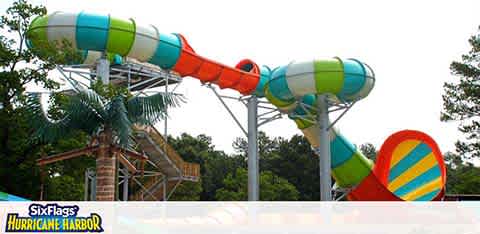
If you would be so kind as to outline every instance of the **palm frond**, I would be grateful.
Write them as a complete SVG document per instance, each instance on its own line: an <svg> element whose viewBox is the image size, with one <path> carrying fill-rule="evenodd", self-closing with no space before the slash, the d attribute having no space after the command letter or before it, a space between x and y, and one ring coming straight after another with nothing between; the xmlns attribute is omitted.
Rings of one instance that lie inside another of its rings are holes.
<svg viewBox="0 0 480 234"><path fill-rule="evenodd" d="M184 96L180 94L176 94L160 92L153 95L144 97L137 96L130 99L127 102L128 117L132 123L145 124L154 124L159 121L167 117L166 108L177 107L181 104L179 103L185 102Z"/></svg>
<svg viewBox="0 0 480 234"><path fill-rule="evenodd" d="M111 102L107 106L107 111L108 115L105 122L108 123L112 130L116 132L116 136L117 136L119 140L119 144L124 147L128 147L131 142L130 138L132 133L131 125L132 125L128 117L127 110L124 103L124 99L121 95L113 98Z"/></svg>
<svg viewBox="0 0 480 234"><path fill-rule="evenodd" d="M32 136L33 140L38 140L42 142L53 142L66 137L70 135L74 130L71 125L71 120L67 114L63 119L56 121L49 119L47 115L43 110L41 102L41 98L39 94L29 94L27 100L26 108L28 117L31 125L34 129Z"/></svg>
<svg viewBox="0 0 480 234"><path fill-rule="evenodd" d="M98 128L101 127L105 120L108 116L107 112L105 108L105 102L102 97L93 91L89 90L85 90L78 93L72 96L70 96L67 104L64 109L69 116L72 126L77 129L82 130L89 134L95 133Z"/></svg>

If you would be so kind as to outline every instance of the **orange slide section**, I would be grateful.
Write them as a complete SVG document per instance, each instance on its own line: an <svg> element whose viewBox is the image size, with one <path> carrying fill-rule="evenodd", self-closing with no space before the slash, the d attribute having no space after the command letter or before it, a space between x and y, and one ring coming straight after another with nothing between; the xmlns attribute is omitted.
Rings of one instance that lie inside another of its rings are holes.
<svg viewBox="0 0 480 234"><path fill-rule="evenodd" d="M210 82L216 84L221 88L231 88L236 90L245 95L250 94L256 87L259 80L259 68L255 65L248 71L241 70L242 62L241 62L234 68L222 64L200 56L195 52L182 35L178 34L182 42L182 50L178 61L174 67L173 70L177 72L182 76L189 76L197 78L202 82Z"/></svg>

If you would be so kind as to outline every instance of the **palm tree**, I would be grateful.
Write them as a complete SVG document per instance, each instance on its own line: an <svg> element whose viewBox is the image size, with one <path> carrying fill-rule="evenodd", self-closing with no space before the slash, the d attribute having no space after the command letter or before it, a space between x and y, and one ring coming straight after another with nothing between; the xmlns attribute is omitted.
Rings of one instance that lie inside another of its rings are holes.
<svg viewBox="0 0 480 234"><path fill-rule="evenodd" d="M51 120L43 110L39 94L33 94L28 98L26 106L30 114L31 123L35 130L32 137L39 141L48 143L71 136L78 130L85 132L92 137L92 144L88 147L67 152L39 160L40 165L92 153L96 156L96 198L100 201L113 201L115 194L115 177L117 157L124 157L119 152L124 153L129 156L145 160L146 157L137 153L130 148L132 141L132 128L134 124L145 125L152 125L166 117L166 107L177 107L184 100L182 95L159 92L150 96L129 96L121 93L117 93L110 97L103 97L93 90L84 90L67 97L67 101L60 105L60 110L63 114L63 118L56 120Z"/></svg>

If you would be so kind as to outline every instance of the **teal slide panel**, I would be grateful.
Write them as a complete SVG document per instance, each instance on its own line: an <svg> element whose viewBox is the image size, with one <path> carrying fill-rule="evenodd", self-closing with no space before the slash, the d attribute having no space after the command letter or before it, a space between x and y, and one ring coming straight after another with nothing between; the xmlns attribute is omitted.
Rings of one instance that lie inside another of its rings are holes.
<svg viewBox="0 0 480 234"><path fill-rule="evenodd" d="M340 165L352 157L353 154L356 150L355 146L344 138L342 135L338 134L335 138L330 144L332 157L331 158L331 167L334 168Z"/></svg>
<svg viewBox="0 0 480 234"><path fill-rule="evenodd" d="M432 152L432 151L428 145L424 143L422 143L417 146L406 156L402 159L392 168L391 168L389 176L389 182L393 181L396 178L408 169L426 156Z"/></svg>
<svg viewBox="0 0 480 234"><path fill-rule="evenodd" d="M348 96L356 94L363 86L365 82L366 78L365 79L366 74L365 69L361 63L355 60L348 59L343 61L344 70L345 76L344 83L341 92L337 95L342 98Z"/></svg>
<svg viewBox="0 0 480 234"><path fill-rule="evenodd" d="M418 188L424 184L430 182L436 178L441 176L441 172L437 165L435 166L414 179L401 187L394 191L394 194L400 197L407 194L411 191L417 188Z"/></svg>
<svg viewBox="0 0 480 234"><path fill-rule="evenodd" d="M149 62L157 65L164 69L169 69L173 67L176 63L180 55L181 49L182 47L180 39L176 35L170 34L160 34L160 40L156 50Z"/></svg>
<svg viewBox="0 0 480 234"><path fill-rule="evenodd" d="M108 16L92 14L81 12L77 19L76 39L78 48L84 50L105 51L108 38L109 22L110 21Z"/></svg>
<svg viewBox="0 0 480 234"><path fill-rule="evenodd" d="M275 69L272 75L272 78L269 83L269 87L272 94L272 95L281 100L287 102L294 99L294 97L288 87L288 85L285 77L287 66L283 66L276 69Z"/></svg>
<svg viewBox="0 0 480 234"><path fill-rule="evenodd" d="M258 97L264 97L265 95L264 91L265 87L265 86L269 80L269 78L271 74L271 70L269 67L265 66L261 66L260 69L260 78L256 88L255 93Z"/></svg>
<svg viewBox="0 0 480 234"><path fill-rule="evenodd" d="M435 190L420 197L415 200L417 201L431 201L437 196L440 191L440 189L436 189L438 190Z"/></svg>

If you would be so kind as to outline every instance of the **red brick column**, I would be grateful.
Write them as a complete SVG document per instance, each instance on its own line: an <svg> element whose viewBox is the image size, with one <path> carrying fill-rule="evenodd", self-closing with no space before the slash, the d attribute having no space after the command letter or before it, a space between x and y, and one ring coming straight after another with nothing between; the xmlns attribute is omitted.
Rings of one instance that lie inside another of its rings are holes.
<svg viewBox="0 0 480 234"><path fill-rule="evenodd" d="M115 197L115 183L116 161L116 156L110 150L109 146L108 137L104 134L99 135L99 144L100 148L97 152L96 165L96 201L114 201Z"/></svg>

